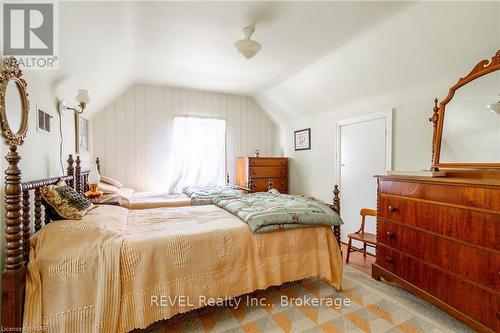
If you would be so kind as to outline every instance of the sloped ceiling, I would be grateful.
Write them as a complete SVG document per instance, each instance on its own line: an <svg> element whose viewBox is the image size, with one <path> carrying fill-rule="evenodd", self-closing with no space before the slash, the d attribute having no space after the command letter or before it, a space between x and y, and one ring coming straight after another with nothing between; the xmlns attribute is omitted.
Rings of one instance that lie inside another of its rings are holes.
<svg viewBox="0 0 500 333"><path fill-rule="evenodd" d="M366 110L378 111L384 108L389 108L430 95L441 99L446 96L448 87L454 84L460 76L465 76L481 59L490 59L500 47L500 2L421 2L410 6L362 34L358 34L336 49L316 61L294 75L263 92L257 94L257 100L276 117L286 120L304 116L343 109L355 111Z"/></svg>
<svg viewBox="0 0 500 333"><path fill-rule="evenodd" d="M324 112L338 106L362 100L368 96L397 91L439 75L440 71L463 73L462 67L470 68L470 64L491 53L499 45L491 45L495 37L500 41L500 3L441 3L381 2L136 2L60 2L60 70L54 74L54 87L58 95L71 101L78 88L88 88L92 98L88 114L95 112L134 82L166 85L254 96L275 119L286 120L308 112ZM246 25L253 25L257 28L253 37L263 45L262 51L253 59L247 60L238 55L232 44L241 37L241 29ZM463 57L460 53L471 40L474 48Z"/></svg>

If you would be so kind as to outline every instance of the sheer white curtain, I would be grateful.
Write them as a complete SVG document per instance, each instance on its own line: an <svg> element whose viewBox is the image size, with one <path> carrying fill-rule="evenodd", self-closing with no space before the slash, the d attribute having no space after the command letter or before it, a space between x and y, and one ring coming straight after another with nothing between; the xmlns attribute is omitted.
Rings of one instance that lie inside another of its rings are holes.
<svg viewBox="0 0 500 333"><path fill-rule="evenodd" d="M171 154L170 158L169 179L169 189L171 193L176 193L181 192L183 187L193 185L212 184L225 185L225 147L226 121L218 119L190 117L174 117Z"/></svg>

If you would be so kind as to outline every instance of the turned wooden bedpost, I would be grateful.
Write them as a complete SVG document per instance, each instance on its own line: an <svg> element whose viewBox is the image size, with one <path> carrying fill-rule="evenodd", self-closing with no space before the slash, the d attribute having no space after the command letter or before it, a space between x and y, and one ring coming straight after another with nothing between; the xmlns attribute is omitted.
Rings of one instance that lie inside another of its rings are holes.
<svg viewBox="0 0 500 333"><path fill-rule="evenodd" d="M10 143L7 156L8 166L5 172L5 222L6 226L5 230L6 248L5 267L2 274L2 306L3 310L2 329L6 329L12 327L22 327L22 313L24 297L25 277L25 267L23 261L23 257L21 199L22 190L21 183L21 172L18 165L20 159L16 145Z"/></svg>
<svg viewBox="0 0 500 333"><path fill-rule="evenodd" d="M101 174L100 161L99 157L96 157L96 160L95 160L98 173Z"/></svg>
<svg viewBox="0 0 500 333"><path fill-rule="evenodd" d="M268 181L268 191L273 189L273 182L271 178L269 178Z"/></svg>
<svg viewBox="0 0 500 333"><path fill-rule="evenodd" d="M27 263L29 259L30 243L30 197L29 190L23 190L22 203L22 214L23 236L23 260Z"/></svg>
<svg viewBox="0 0 500 333"><path fill-rule="evenodd" d="M340 215L340 200L339 195L340 191L339 190L338 185L334 185L333 195L333 208L336 213Z"/></svg>
<svg viewBox="0 0 500 333"><path fill-rule="evenodd" d="M340 199L339 195L340 191L339 190L338 185L334 185L333 196L333 204L332 208L336 213L340 215ZM340 226L334 226L334 234L338 242L339 246L341 245L340 236Z"/></svg>
<svg viewBox="0 0 500 333"><path fill-rule="evenodd" d="M22 191L21 184L21 172L17 165L20 159L16 145L9 145L10 152L6 156L9 165L5 173L5 201L6 235L6 255L5 268L8 270L16 269L22 266L22 244L21 240L22 236L21 219L21 195Z"/></svg>
<svg viewBox="0 0 500 333"><path fill-rule="evenodd" d="M33 192L35 192L34 201L35 208L34 209L34 224L35 232L39 231L41 228L41 216L42 208L41 210L42 203L41 192L39 188L38 188Z"/></svg>
<svg viewBox="0 0 500 333"><path fill-rule="evenodd" d="M72 153L71 155L70 153L67 162L68 163L67 170L67 175L73 177L73 178L72 182L71 180L69 186L75 188L75 174L74 165L73 167L74 161Z"/></svg>
<svg viewBox="0 0 500 333"><path fill-rule="evenodd" d="M251 192L253 191L254 187L253 179L254 178L250 177L248 183L248 188L250 191Z"/></svg>
<svg viewBox="0 0 500 333"><path fill-rule="evenodd" d="M81 163L80 156L76 156L75 178L75 189L78 193L83 194L82 182L81 169Z"/></svg>
<svg viewBox="0 0 500 333"><path fill-rule="evenodd" d="M439 113L438 100L439 99L435 98L434 103L433 114L431 118L429 118L429 121L433 123L433 127L432 146L431 167L430 170L433 171L438 171L438 168L434 166L435 160L435 147L437 131L437 125L439 118Z"/></svg>

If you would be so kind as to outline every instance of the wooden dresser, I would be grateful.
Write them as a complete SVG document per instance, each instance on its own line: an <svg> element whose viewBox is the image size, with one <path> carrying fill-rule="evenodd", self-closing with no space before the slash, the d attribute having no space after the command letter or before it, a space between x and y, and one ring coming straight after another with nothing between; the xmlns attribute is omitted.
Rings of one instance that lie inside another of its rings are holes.
<svg viewBox="0 0 500 333"><path fill-rule="evenodd" d="M284 157L238 157L237 162L237 168L236 177L237 185L248 188L250 180L251 178L253 186L250 192L260 192L268 190L268 182L271 178L273 187L282 193L288 193L288 158Z"/></svg>
<svg viewBox="0 0 500 333"><path fill-rule="evenodd" d="M500 180L487 180L445 177L441 178L429 178L406 176L379 176L378 182L377 204L378 208L377 227L377 256L372 271L373 278L397 282L403 287L428 301L480 332L500 332Z"/></svg>

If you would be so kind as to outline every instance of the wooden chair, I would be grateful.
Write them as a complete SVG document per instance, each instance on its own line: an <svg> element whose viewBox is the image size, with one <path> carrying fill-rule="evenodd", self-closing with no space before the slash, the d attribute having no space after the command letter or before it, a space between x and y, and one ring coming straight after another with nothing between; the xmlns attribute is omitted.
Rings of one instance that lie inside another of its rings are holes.
<svg viewBox="0 0 500 333"><path fill-rule="evenodd" d="M371 233L367 233L364 231L365 227L365 222L366 216L372 216L376 217L377 211L373 209L362 208L360 212L362 219L361 225L359 230L354 233L348 235L348 244L347 249L346 264L349 260L350 253L356 251L363 252L364 258L368 254L373 256L374 255L366 251L367 246L371 247L376 248L376 235ZM356 240L363 243L363 248L356 248L352 246L352 240Z"/></svg>

